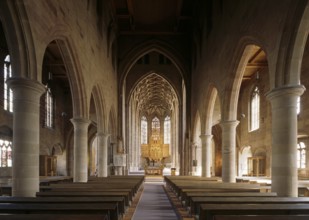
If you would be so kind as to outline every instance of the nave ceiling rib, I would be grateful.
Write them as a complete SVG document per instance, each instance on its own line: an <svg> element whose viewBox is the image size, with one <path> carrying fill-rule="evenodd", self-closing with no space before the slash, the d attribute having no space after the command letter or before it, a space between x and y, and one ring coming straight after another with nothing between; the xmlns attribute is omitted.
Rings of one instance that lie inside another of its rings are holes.
<svg viewBox="0 0 309 220"><path fill-rule="evenodd" d="M154 115L152 114L163 115L170 114L170 111L173 110L174 102L176 99L176 93L168 82L158 74L154 73L149 75L139 82L135 89L133 93L133 97L134 97L138 104L137 104L139 111L146 113L148 115Z"/></svg>

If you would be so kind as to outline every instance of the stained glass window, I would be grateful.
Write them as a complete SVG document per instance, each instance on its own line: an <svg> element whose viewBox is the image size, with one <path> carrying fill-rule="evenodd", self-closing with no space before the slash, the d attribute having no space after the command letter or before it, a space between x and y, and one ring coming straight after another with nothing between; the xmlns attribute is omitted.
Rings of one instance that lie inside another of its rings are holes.
<svg viewBox="0 0 309 220"><path fill-rule="evenodd" d="M12 165L12 142L10 141L0 139L0 167L11 167Z"/></svg>
<svg viewBox="0 0 309 220"><path fill-rule="evenodd" d="M250 124L251 131L253 131L259 129L260 115L260 96L258 87L255 87L255 88L252 93L251 97L251 101Z"/></svg>
<svg viewBox="0 0 309 220"><path fill-rule="evenodd" d="M3 75L4 81L4 110L11 112L13 112L13 93L11 89L9 89L7 84L6 81L8 78L12 77L11 64L10 59L10 55L7 55L4 61L4 77Z"/></svg>
<svg viewBox="0 0 309 220"><path fill-rule="evenodd" d="M141 144L147 144L148 142L148 137L147 139L148 134L147 127L147 120L145 116L144 115L141 119Z"/></svg>
<svg viewBox="0 0 309 220"><path fill-rule="evenodd" d="M164 144L170 144L170 118L171 117L167 116L164 121Z"/></svg>
<svg viewBox="0 0 309 220"><path fill-rule="evenodd" d="M160 134L160 122L158 118L156 116L154 119L153 117L152 124L152 136L154 141L155 141L159 140Z"/></svg>

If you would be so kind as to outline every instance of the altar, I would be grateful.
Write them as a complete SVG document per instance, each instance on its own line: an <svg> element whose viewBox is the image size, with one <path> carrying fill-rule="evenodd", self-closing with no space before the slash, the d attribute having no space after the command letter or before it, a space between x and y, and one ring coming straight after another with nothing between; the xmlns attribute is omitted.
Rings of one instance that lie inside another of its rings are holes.
<svg viewBox="0 0 309 220"><path fill-rule="evenodd" d="M169 144L165 144L163 143L163 139L160 133L160 129L159 128L155 129L153 127L152 132L152 133L150 137L149 144L142 144L141 147L141 155L145 160L144 171L145 169L145 175L163 175L163 170L165 166L165 161L164 163L165 158L169 157Z"/></svg>
<svg viewBox="0 0 309 220"><path fill-rule="evenodd" d="M163 168L159 167L145 167L145 175L163 175Z"/></svg>

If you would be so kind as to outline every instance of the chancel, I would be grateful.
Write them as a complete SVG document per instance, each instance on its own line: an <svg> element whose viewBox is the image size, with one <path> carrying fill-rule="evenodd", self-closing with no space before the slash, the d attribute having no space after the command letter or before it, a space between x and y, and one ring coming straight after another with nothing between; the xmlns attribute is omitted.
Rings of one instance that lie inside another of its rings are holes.
<svg viewBox="0 0 309 220"><path fill-rule="evenodd" d="M309 105L308 89L309 85L309 0L88 0L0 0L0 219L104 219L108 220L181 219L294 220L309 219Z"/></svg>

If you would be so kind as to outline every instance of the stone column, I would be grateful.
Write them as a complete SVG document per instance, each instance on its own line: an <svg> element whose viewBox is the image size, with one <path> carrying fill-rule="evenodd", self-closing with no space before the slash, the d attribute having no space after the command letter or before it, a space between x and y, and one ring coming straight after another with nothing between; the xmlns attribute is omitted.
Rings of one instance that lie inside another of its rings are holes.
<svg viewBox="0 0 309 220"><path fill-rule="evenodd" d="M202 156L201 160L202 172L202 177L211 177L211 141L213 136L211 135L201 134L203 135L200 135L202 146Z"/></svg>
<svg viewBox="0 0 309 220"><path fill-rule="evenodd" d="M88 127L90 123L90 120L82 118L72 118L71 121L74 127L74 172L73 181L76 182L87 182L88 178L88 146Z"/></svg>
<svg viewBox="0 0 309 220"><path fill-rule="evenodd" d="M98 143L98 177L107 177L108 175L108 145L107 141L108 141L109 134L99 132L97 133Z"/></svg>
<svg viewBox="0 0 309 220"><path fill-rule="evenodd" d="M39 121L40 115L40 98L46 88L39 82L23 78L12 78L6 81L13 92L13 144L12 155L13 159L12 170L12 196L31 197L35 197L35 193L39 191L39 141L40 125Z"/></svg>
<svg viewBox="0 0 309 220"><path fill-rule="evenodd" d="M298 197L298 187L297 164L297 98L302 95L305 89L302 85L296 85L294 86L287 86L274 89L266 95L269 100L270 100L272 109L272 191L277 192L278 196Z"/></svg>
<svg viewBox="0 0 309 220"><path fill-rule="evenodd" d="M225 182L236 182L236 128L239 123L240 122L236 120L234 121L225 121L221 122L222 134L222 181Z"/></svg>

